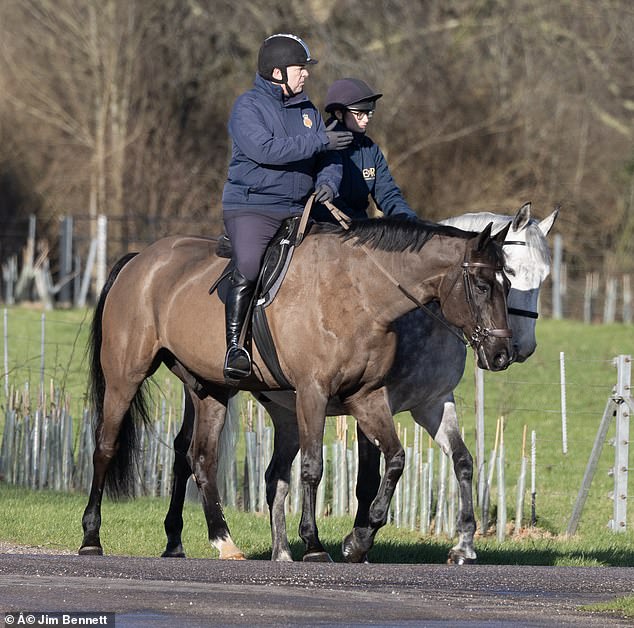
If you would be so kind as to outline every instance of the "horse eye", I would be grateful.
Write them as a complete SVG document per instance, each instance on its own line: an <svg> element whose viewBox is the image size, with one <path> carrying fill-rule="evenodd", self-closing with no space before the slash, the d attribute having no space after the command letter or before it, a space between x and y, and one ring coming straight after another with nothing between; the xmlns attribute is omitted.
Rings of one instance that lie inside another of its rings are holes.
<svg viewBox="0 0 634 628"><path fill-rule="evenodd" d="M488 294L490 291L490 287L488 283L483 281L480 281L476 282L476 288L480 293L484 294Z"/></svg>

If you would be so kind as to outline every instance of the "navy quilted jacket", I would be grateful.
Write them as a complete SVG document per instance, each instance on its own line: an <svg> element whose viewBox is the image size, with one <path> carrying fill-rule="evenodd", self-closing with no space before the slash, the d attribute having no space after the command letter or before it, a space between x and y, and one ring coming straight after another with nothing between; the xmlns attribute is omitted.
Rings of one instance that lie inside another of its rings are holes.
<svg viewBox="0 0 634 628"><path fill-rule="evenodd" d="M342 172L341 160L336 151L326 151L328 140L324 123L320 113L303 92L289 99L284 99L281 87L256 75L253 88L237 98L233 107L228 126L232 142L232 154L222 199L224 211L241 210L261 211L286 216L301 214L307 198L317 185L326 182L336 194L341 180Z"/></svg>
<svg viewBox="0 0 634 628"><path fill-rule="evenodd" d="M386 160L379 146L365 134L355 133L353 142L346 150L340 151L343 162L343 178L339 190L339 195L332 203L354 220L368 217L369 198L372 197L380 211L387 216L403 218L416 218L416 214L407 203L391 174ZM310 216L319 221L334 222L330 212L323 205L315 204ZM334 130L345 130L345 126L339 122Z"/></svg>

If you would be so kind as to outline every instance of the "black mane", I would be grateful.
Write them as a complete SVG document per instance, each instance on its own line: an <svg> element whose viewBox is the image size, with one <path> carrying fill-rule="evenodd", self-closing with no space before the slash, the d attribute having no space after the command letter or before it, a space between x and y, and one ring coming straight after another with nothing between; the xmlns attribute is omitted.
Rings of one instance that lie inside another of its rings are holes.
<svg viewBox="0 0 634 628"><path fill-rule="evenodd" d="M437 224L429 221L392 218L376 218L363 220L353 221L348 230L336 225L319 224L319 231L335 233L345 241L350 241L354 246L365 245L371 248L390 252L419 251L433 235L440 235L465 239L472 237L477 233L462 230L455 227Z"/></svg>

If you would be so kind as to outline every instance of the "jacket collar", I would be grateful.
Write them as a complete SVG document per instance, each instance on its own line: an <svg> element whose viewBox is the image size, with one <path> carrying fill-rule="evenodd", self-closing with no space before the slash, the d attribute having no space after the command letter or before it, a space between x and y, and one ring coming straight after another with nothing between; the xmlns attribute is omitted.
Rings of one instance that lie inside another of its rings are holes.
<svg viewBox="0 0 634 628"><path fill-rule="evenodd" d="M304 91L290 98L286 98L280 85L273 83L265 79L256 73L254 84L255 88L262 91L270 97L279 102L284 106L294 105L308 100L308 97Z"/></svg>

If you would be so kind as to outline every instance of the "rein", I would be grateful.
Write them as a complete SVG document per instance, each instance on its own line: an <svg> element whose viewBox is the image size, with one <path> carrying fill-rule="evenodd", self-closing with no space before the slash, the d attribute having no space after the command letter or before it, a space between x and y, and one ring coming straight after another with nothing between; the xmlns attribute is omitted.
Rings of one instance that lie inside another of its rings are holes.
<svg viewBox="0 0 634 628"><path fill-rule="evenodd" d="M444 318L439 316L421 302L397 281L372 255L364 244L360 247L383 275L411 301L437 322L441 324L464 344L477 350L485 339L489 336L507 338L512 337L512 330L508 328L504 329L490 329L476 323L471 339L465 341L464 335L456 331ZM473 303L473 291L468 269L476 267L483 268L489 268L502 271L502 267L496 267L480 262L472 262L465 259L461 266L466 298L473 319L479 322L480 316ZM347 231L352 220L347 216L327 200L324 204L342 227ZM312 207L312 199L310 203Z"/></svg>

